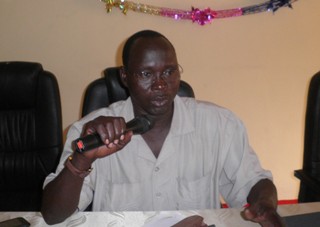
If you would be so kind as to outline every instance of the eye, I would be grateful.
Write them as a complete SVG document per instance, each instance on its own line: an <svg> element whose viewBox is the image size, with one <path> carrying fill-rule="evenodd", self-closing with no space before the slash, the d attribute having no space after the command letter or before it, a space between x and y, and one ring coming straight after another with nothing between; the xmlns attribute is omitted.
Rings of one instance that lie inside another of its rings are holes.
<svg viewBox="0 0 320 227"><path fill-rule="evenodd" d="M148 78L152 77L153 74L151 72L145 71L141 71L143 72L140 72L139 76L144 79L148 79Z"/></svg>
<svg viewBox="0 0 320 227"><path fill-rule="evenodd" d="M176 69L170 68L172 69L168 69L163 72L163 76L167 76L166 77L170 76L176 72L178 70Z"/></svg>

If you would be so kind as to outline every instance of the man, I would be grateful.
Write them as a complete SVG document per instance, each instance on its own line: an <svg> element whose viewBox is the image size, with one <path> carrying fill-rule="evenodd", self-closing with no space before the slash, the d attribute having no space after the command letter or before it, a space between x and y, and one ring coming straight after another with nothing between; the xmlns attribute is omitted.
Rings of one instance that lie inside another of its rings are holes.
<svg viewBox="0 0 320 227"><path fill-rule="evenodd" d="M156 32L147 30L136 33L127 40L123 50L123 66L121 70L121 80L128 89L131 97L125 101L118 102L109 107L95 111L74 124L70 128L62 157L56 173L51 175L46 179L43 200L42 213L46 221L51 224L63 221L78 209L83 210L93 201L93 211L129 211L204 209L220 208L220 195L232 207L242 207L248 202L249 206L243 212L243 218L259 223L264 226L281 226L281 218L276 214L277 202L277 193L270 172L262 169L256 155L249 146L245 129L241 121L229 111L212 103L197 101L192 98L181 98L177 96L180 80L179 66L174 48L167 38ZM76 138L97 133L105 145L83 153L73 152L72 143ZM147 115L153 123L153 128L141 135L133 135L132 131L126 131L126 121L140 115ZM202 219L198 217L192 217L183 221L182 227L195 220L201 227Z"/></svg>

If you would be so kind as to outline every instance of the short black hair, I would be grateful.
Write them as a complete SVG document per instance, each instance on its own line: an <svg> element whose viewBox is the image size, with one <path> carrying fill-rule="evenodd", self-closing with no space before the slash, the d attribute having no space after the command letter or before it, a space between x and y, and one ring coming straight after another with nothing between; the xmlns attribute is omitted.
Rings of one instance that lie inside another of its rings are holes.
<svg viewBox="0 0 320 227"><path fill-rule="evenodd" d="M160 37L163 38L168 41L168 42L172 47L174 50L175 52L175 49L172 43L162 34L158 32L151 30L143 30L133 34L133 35L128 38L124 45L122 53L122 61L125 68L127 68L128 67L129 59L130 52L134 42L140 38L156 38Z"/></svg>

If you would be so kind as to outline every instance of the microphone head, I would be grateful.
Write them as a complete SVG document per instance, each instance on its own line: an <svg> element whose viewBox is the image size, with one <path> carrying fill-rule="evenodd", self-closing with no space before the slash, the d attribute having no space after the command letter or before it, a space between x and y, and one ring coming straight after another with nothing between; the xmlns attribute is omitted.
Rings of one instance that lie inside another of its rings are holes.
<svg viewBox="0 0 320 227"><path fill-rule="evenodd" d="M139 116L128 122L127 121L126 127L127 129L125 130L132 130L133 132L133 134L142 134L146 132L152 128L153 126L153 121L145 115L141 115L143 116Z"/></svg>

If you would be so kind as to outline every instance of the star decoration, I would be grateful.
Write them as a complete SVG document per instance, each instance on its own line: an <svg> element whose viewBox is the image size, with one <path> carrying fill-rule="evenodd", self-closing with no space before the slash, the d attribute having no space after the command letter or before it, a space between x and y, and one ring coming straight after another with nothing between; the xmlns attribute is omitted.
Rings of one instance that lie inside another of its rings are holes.
<svg viewBox="0 0 320 227"><path fill-rule="evenodd" d="M107 0L105 1L106 5L106 9L109 14L111 12L114 5L114 1L112 0Z"/></svg>
<svg viewBox="0 0 320 227"><path fill-rule="evenodd" d="M270 2L268 6L268 10L273 10L271 11L275 12L280 8L286 6L292 9L292 4L291 6L290 0L270 0Z"/></svg>
<svg viewBox="0 0 320 227"><path fill-rule="evenodd" d="M211 22L213 20L215 16L215 12L213 11L209 8L202 10L201 10L197 8L192 7L191 16L193 22L198 22L198 24L203 25L204 25Z"/></svg>

